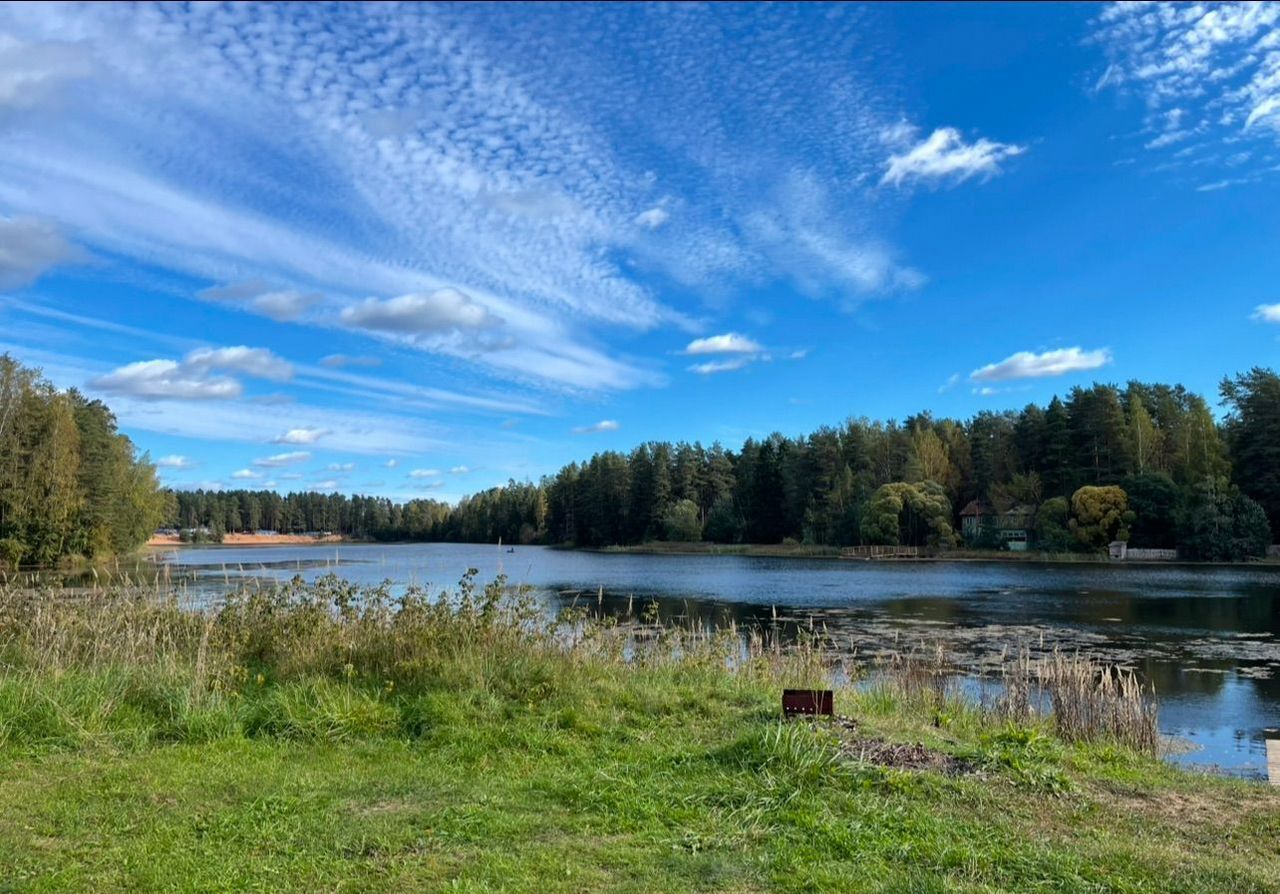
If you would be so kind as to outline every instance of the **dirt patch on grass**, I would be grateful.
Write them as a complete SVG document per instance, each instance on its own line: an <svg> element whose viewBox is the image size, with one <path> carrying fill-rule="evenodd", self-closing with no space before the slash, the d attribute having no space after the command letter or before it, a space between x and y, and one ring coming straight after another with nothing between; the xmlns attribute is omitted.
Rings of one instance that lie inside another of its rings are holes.
<svg viewBox="0 0 1280 894"><path fill-rule="evenodd" d="M840 739L840 752L845 758L886 768L931 771L950 776L971 775L980 769L973 762L927 746L921 743L895 743L876 737L868 737L861 734L857 721L849 717L835 717L834 727Z"/></svg>

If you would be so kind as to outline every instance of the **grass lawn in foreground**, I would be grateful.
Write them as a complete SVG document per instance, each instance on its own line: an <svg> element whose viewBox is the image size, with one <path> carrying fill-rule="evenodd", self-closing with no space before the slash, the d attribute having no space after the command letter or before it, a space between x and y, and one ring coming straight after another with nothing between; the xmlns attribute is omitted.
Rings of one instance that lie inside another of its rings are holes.
<svg viewBox="0 0 1280 894"><path fill-rule="evenodd" d="M1280 789L1180 771L1104 736L1065 741L1055 715L1013 722L938 689L911 687L909 674L836 694L845 722L780 721L780 687L821 682L829 669L819 646L742 655L738 637L634 630L582 619L541 626L523 608L506 608L501 581L479 593L464 579L458 600L397 597L330 579L237 597L216 612L194 613L154 594L63 595L0 590L0 892L566 891L1095 892L1280 892Z"/></svg>

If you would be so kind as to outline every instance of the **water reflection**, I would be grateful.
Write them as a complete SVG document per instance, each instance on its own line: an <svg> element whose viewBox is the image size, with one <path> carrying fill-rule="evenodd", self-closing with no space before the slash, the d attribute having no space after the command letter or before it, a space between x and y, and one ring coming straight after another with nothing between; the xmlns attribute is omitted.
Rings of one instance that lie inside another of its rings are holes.
<svg viewBox="0 0 1280 894"><path fill-rule="evenodd" d="M823 626L833 640L867 656L913 641L942 640L956 659L976 674L993 666L1005 649L1079 649L1099 659L1138 669L1157 688L1163 731L1190 739L1201 749L1177 758L1256 774L1265 771L1265 728L1280 726L1280 566L1187 567L989 562L909 563L774 559L731 556L654 556L584 553L521 546L513 555L489 546L432 544L428 545L343 545L335 547L194 548L169 551L162 565L198 598L214 599L247 577L284 581L298 573L308 580L333 571L361 583L415 584L434 590L452 587L468 567L478 568L482 580L504 572L513 584L528 584L553 604L600 602L604 611L623 612L655 599L663 617L697 619L709 625L769 626L777 615L784 624Z"/></svg>

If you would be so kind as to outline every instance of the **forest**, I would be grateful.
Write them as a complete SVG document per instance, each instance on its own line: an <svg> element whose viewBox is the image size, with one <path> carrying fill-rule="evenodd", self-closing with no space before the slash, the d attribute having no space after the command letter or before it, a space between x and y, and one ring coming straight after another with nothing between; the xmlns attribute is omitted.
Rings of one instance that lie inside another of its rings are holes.
<svg viewBox="0 0 1280 894"><path fill-rule="evenodd" d="M0 567L21 565L48 566L70 557L100 558L129 552L141 546L166 514L171 497L161 489L152 464L137 452L130 439L119 432L112 412L100 401L89 399L75 390L59 391L35 371L23 367L7 355L0 355Z"/></svg>
<svg viewBox="0 0 1280 894"><path fill-rule="evenodd" d="M1014 508L1027 515L1033 547L1047 552L1098 551L1114 538L1142 548L1173 549L1188 559L1235 560L1263 556L1280 526L1280 378L1272 370L1257 368L1221 382L1222 420L1217 420L1205 399L1179 386L1130 382L1124 387L1096 383L1019 411L981 412L964 422L920 413L897 423L856 418L802 436L749 439L737 451L715 444L649 442L625 454L606 450L535 482L513 482L463 498L457 505L426 499L399 504L378 497L260 491L176 492L168 524L188 529L205 528L214 539L225 530L328 531L367 539L567 544L592 547L661 540L832 545L898 544L1000 548L1005 545L989 521ZM959 515L968 506L979 507L986 522L965 534Z"/></svg>

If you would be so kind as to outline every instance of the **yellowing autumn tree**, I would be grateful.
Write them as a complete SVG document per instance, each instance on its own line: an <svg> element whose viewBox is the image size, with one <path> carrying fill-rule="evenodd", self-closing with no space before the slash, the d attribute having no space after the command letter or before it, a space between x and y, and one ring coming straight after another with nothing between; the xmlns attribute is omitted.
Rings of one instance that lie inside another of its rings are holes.
<svg viewBox="0 0 1280 894"><path fill-rule="evenodd" d="M1069 523L1070 530L1081 543L1091 547L1102 547L1114 540L1127 540L1129 535L1128 525L1137 517L1128 508L1128 500L1126 492L1118 486L1083 486L1074 493L1071 500L1072 517Z"/></svg>

